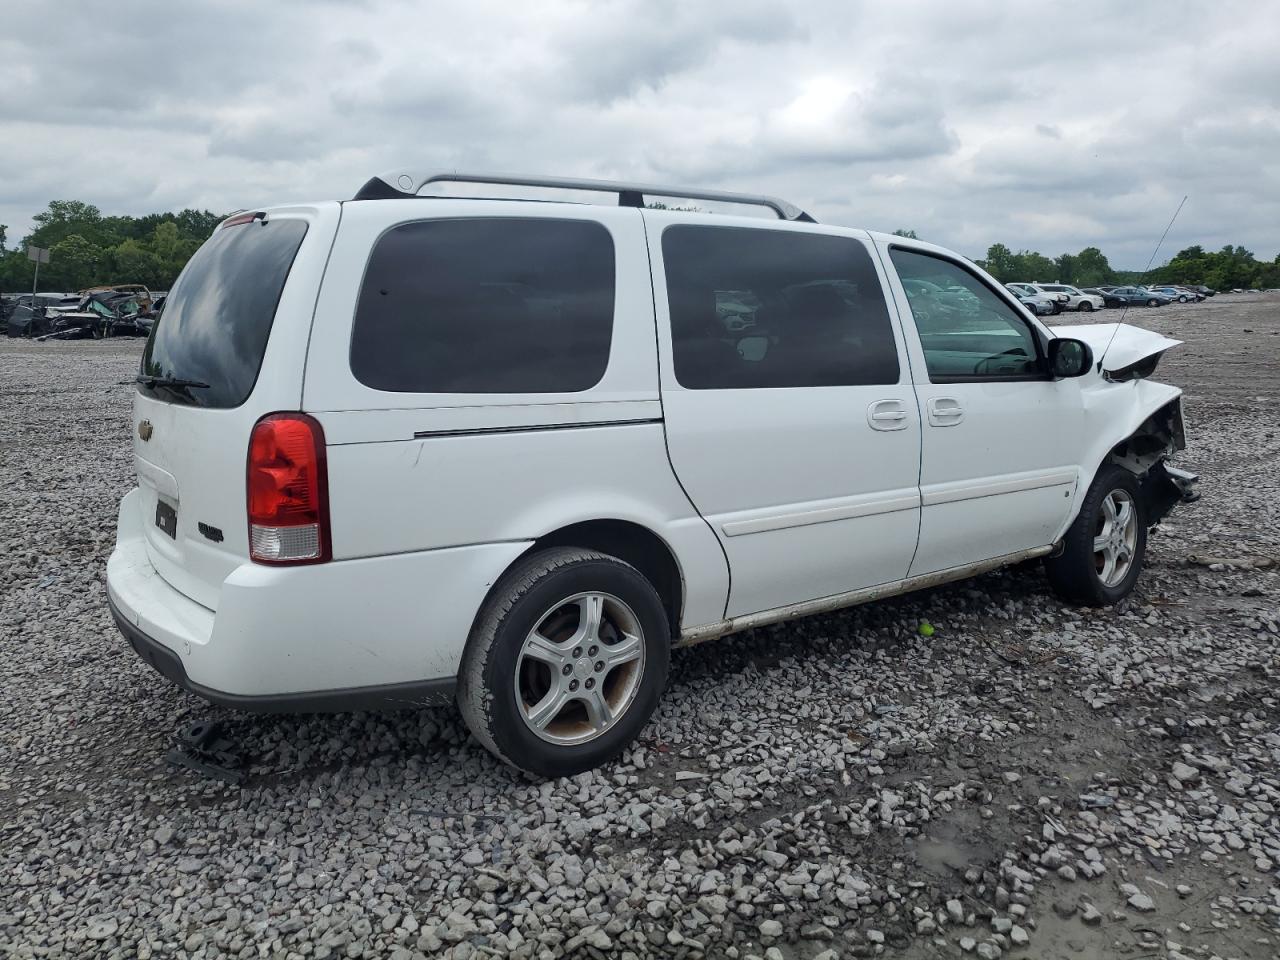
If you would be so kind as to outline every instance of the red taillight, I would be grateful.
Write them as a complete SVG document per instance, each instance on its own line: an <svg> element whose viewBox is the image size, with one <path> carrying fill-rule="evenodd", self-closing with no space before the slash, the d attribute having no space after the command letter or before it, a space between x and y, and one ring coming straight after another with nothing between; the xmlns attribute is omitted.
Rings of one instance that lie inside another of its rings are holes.
<svg viewBox="0 0 1280 960"><path fill-rule="evenodd" d="M256 562L271 564L296 564L325 562L331 558L326 458L322 426L313 418L301 413L280 413L266 416L254 426L249 445L247 471L247 492L250 556Z"/></svg>

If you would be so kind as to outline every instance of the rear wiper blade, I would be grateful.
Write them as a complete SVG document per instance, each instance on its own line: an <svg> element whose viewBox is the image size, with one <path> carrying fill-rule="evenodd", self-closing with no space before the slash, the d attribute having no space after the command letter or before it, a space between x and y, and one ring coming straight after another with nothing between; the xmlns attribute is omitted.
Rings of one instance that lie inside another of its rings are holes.
<svg viewBox="0 0 1280 960"><path fill-rule="evenodd" d="M144 375L140 375L135 378L135 382L149 387L192 388L210 388L210 384L195 380L171 377Z"/></svg>

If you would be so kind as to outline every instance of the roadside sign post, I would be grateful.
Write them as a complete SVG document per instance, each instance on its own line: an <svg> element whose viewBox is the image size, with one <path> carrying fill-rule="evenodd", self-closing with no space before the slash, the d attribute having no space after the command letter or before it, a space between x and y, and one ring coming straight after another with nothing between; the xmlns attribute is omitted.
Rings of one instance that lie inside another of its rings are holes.
<svg viewBox="0 0 1280 960"><path fill-rule="evenodd" d="M40 248L28 245L27 250L28 259L35 263L35 276L33 281L32 308L33 314L36 307L36 297L38 286L38 279L39 267L41 263L48 263L50 260L50 250L46 248Z"/></svg>

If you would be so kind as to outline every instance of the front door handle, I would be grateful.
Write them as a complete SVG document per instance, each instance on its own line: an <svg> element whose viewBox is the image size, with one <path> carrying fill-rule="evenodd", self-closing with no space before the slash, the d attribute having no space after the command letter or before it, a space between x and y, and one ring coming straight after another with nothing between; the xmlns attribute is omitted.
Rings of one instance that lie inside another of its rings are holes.
<svg viewBox="0 0 1280 960"><path fill-rule="evenodd" d="M876 401L869 405L867 415L869 424L873 429L881 431L894 431L906 429L908 420L904 402L896 399L888 399Z"/></svg>
<svg viewBox="0 0 1280 960"><path fill-rule="evenodd" d="M962 422L964 418L964 409L957 399L949 397L933 397L927 403L928 418L930 425L940 427L953 426Z"/></svg>

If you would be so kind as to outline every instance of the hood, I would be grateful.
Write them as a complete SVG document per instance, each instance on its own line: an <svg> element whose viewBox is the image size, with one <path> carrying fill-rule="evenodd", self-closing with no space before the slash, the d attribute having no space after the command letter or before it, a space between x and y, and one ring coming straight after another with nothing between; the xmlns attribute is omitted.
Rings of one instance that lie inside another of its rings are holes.
<svg viewBox="0 0 1280 960"><path fill-rule="evenodd" d="M1142 378L1150 375L1163 352L1183 343L1137 326L1116 323L1112 324L1085 324L1050 328L1055 335L1079 339L1087 343L1092 349L1100 371L1104 372L1108 379L1123 380Z"/></svg>

